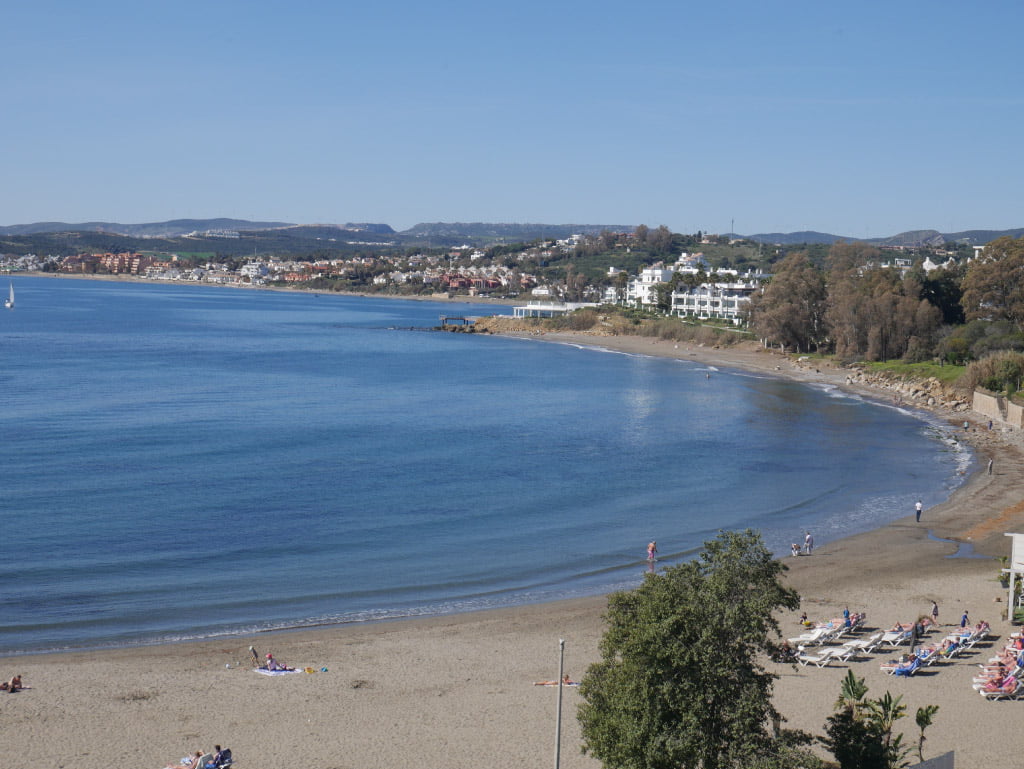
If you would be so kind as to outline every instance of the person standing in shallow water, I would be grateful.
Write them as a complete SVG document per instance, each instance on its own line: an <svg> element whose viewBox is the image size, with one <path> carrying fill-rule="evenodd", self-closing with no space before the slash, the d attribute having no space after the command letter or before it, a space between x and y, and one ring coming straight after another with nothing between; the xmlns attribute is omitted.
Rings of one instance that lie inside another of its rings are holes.
<svg viewBox="0 0 1024 769"><path fill-rule="evenodd" d="M650 561L654 561L656 558L657 550L656 541L651 540L647 547L647 559Z"/></svg>

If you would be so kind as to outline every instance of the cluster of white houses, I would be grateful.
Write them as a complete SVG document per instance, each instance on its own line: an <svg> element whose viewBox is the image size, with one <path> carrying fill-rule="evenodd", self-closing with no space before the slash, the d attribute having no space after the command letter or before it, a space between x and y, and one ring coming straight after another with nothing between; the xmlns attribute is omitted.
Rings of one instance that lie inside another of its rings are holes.
<svg viewBox="0 0 1024 769"><path fill-rule="evenodd" d="M770 276L764 274L748 273L741 275L735 270L723 269L709 273L709 267L702 254L683 253L675 264L669 265L660 262L645 268L636 276L626 279L624 287L609 286L602 297L603 302L638 307L655 307L658 303L659 286L671 283L677 274L681 277L671 295L670 314L682 317L725 320L738 325L744 321L746 311L753 296ZM598 303L564 303L544 302L515 308L516 317L545 317L572 311L581 307L598 306ZM622 272L613 267L608 270L613 280Z"/></svg>

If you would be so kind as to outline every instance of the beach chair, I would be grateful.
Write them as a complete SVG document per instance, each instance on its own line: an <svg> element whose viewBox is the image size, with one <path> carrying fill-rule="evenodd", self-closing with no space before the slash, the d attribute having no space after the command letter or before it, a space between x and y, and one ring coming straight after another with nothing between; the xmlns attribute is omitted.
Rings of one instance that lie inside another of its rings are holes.
<svg viewBox="0 0 1024 769"><path fill-rule="evenodd" d="M789 643L794 646L806 646L817 645L821 643L823 638L828 634L831 628L816 628L816 629L795 638L788 639Z"/></svg>
<svg viewBox="0 0 1024 769"><path fill-rule="evenodd" d="M233 757L230 749L225 749L221 751L221 757L219 761L212 765L212 769L225 769L233 764Z"/></svg>
<svg viewBox="0 0 1024 769"><path fill-rule="evenodd" d="M964 649L971 649L977 643L988 638L988 629L980 629L973 631L963 642Z"/></svg>
<svg viewBox="0 0 1024 769"><path fill-rule="evenodd" d="M833 660L838 658L842 652L842 649L836 648L822 649L818 654L808 655L801 651L797 656L797 660L801 665L806 666L811 663L820 668L828 666Z"/></svg>
<svg viewBox="0 0 1024 769"><path fill-rule="evenodd" d="M919 658L915 658L915 660L909 664L900 666L894 669L891 673L891 675L896 676L911 677L920 668L922 663Z"/></svg>
<svg viewBox="0 0 1024 769"><path fill-rule="evenodd" d="M918 662L918 667L924 667L933 663L936 658L936 649L928 647L919 647L914 651Z"/></svg>
<svg viewBox="0 0 1024 769"><path fill-rule="evenodd" d="M953 642L953 644L946 648L939 651L937 655L939 659L948 660L958 656L962 650L962 646L957 642Z"/></svg>
<svg viewBox="0 0 1024 769"><path fill-rule="evenodd" d="M1007 685L990 690L981 689L980 693L986 700L995 701L1003 699L1020 699L1024 692L1024 684L1019 680L1015 679Z"/></svg>
<svg viewBox="0 0 1024 769"><path fill-rule="evenodd" d="M832 630L826 635L826 642L836 642L852 630L844 625L846 624L840 624L830 629Z"/></svg>
<svg viewBox="0 0 1024 769"><path fill-rule="evenodd" d="M897 631L888 631L884 633L881 642L891 648L895 648L904 643L909 641L911 634L911 630L901 630Z"/></svg>
<svg viewBox="0 0 1024 769"><path fill-rule="evenodd" d="M834 656L838 659L844 662L848 662L853 659L864 653L864 647L859 645L849 646L851 645L844 644L844 645L835 650Z"/></svg>
<svg viewBox="0 0 1024 769"><path fill-rule="evenodd" d="M867 655L871 654L878 646L881 642L883 634L882 632L878 632L866 638L849 641L845 642L842 646L844 650L842 654L842 659L846 661L862 654Z"/></svg>

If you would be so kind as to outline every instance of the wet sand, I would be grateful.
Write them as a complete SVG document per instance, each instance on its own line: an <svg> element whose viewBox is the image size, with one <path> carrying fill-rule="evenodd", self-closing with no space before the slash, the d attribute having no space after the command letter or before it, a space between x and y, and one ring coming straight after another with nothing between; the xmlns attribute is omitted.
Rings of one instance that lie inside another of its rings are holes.
<svg viewBox="0 0 1024 769"><path fill-rule="evenodd" d="M468 769L482 764L510 768L554 762L557 688L532 685L558 676L558 639L565 639L565 671L578 678L596 657L605 599L593 598L463 615L129 649L0 659L0 678L21 673L30 689L16 694L0 693L0 722L5 768L105 769L111 765L158 769L197 749L210 750L215 742L232 748L241 769L298 765L312 769L383 769L412 763L425 769ZM985 618L1003 640L1009 631L994 557L1010 551L1004 532L1024 530L1024 477L1020 434L978 429L980 422L966 435L983 457L994 457L994 474L977 473L944 504L926 510L919 525L912 514L881 529L815 548L813 555L786 559L787 579L800 593L811 618L837 617L844 605L868 612L868 626L883 628L918 618L937 600L942 623L956 623L965 608L974 622ZM980 646L963 659L929 668L909 679L887 677L878 667L891 653L820 669L769 664L779 675L775 700L790 726L821 734L847 669L865 678L874 697L887 690L902 695L910 716L899 723L909 742L915 742L914 710L925 704L941 706L927 735L925 757L956 748L958 767L1012 765L1021 748L1016 732L1024 713L1024 702L986 702L969 686L978 664L991 656L992 646ZM621 350L692 358L716 367L727 366L843 386L844 370L796 368L785 358L756 350L713 350L625 336L592 340L550 334L551 341L591 342ZM564 690L561 766L597 769L599 762L580 754L575 688ZM255 674L248 662L248 646L317 672L270 677ZM948 558L958 545L929 538L929 530L939 537L969 541L985 558ZM781 619L786 636L799 632L795 614ZM959 425L965 415L942 415Z"/></svg>

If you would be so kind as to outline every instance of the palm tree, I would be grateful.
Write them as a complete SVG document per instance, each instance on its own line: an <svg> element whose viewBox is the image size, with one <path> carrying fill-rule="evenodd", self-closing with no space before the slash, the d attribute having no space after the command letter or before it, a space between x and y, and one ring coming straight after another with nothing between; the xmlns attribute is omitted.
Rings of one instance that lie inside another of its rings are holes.
<svg viewBox="0 0 1024 769"><path fill-rule="evenodd" d="M909 749L902 746L903 734L898 734L894 738L892 732L896 721L906 716L906 706L901 703L902 695L894 698L888 690L883 697L867 702L868 716L875 725L882 737L885 754L891 768L895 769L903 765L902 761Z"/></svg>
<svg viewBox="0 0 1024 769"><path fill-rule="evenodd" d="M840 695L834 705L834 709L847 709L851 714L854 720L860 720L861 710L865 705L864 698L868 690L863 678L856 678L852 670L848 670L846 677L842 680Z"/></svg>
<svg viewBox="0 0 1024 769"><path fill-rule="evenodd" d="M924 732L926 728L932 724L932 718L939 708L939 705L930 705L918 708L916 715L916 722L920 730L918 750L919 761L923 762L923 746L925 739Z"/></svg>

